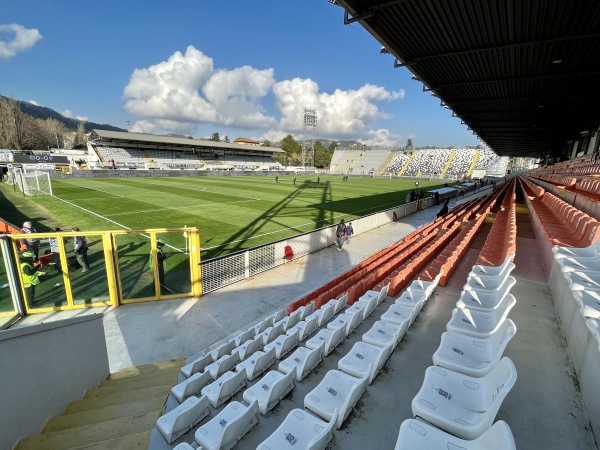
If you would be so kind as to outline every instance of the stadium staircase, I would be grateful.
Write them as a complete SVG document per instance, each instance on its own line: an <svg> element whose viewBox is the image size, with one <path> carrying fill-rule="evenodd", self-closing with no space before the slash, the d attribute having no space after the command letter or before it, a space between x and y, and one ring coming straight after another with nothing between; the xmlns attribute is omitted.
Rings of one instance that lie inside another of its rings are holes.
<svg viewBox="0 0 600 450"><path fill-rule="evenodd" d="M101 154L94 145L93 147L92 147L96 155L102 163L105 162Z"/></svg>
<svg viewBox="0 0 600 450"><path fill-rule="evenodd" d="M390 152L389 156L387 158L377 171L377 175L382 175L386 173L391 163L395 158L396 156L395 152Z"/></svg>
<svg viewBox="0 0 600 450"><path fill-rule="evenodd" d="M89 390L81 400L70 402L63 415L52 418L45 424L40 433L36 436L21 439L13 449L17 450L41 449L48 450L71 449L119 449L148 448L151 431L155 427L156 421L164 412L164 405L171 388L177 381L179 372L184 363L184 359L180 359L124 369L110 375L109 379L100 383L97 388Z"/></svg>
<svg viewBox="0 0 600 450"><path fill-rule="evenodd" d="M364 152L360 154L358 158L357 157L344 173L348 174L349 173L353 170L353 168L364 155Z"/></svg>
<svg viewBox="0 0 600 450"><path fill-rule="evenodd" d="M400 176L404 175L403 174L409 166L412 161L416 156L417 152L415 151L417 150L413 151L411 155L400 171L398 175Z"/></svg>
<svg viewBox="0 0 600 450"><path fill-rule="evenodd" d="M196 157L200 162L206 166L207 165L205 161L198 155L196 155Z"/></svg>
<svg viewBox="0 0 600 450"><path fill-rule="evenodd" d="M150 156L145 150L141 150L141 152L144 157L148 162L152 163L153 161L153 160Z"/></svg>
<svg viewBox="0 0 600 450"><path fill-rule="evenodd" d="M481 153L480 150L477 150L470 166L467 175L467 177L470 178L476 166L476 165Z"/></svg>
<svg viewBox="0 0 600 450"><path fill-rule="evenodd" d="M353 153L352 151L349 151L346 157L338 164L336 166L333 170L332 173L337 173L337 172L348 160Z"/></svg>
<svg viewBox="0 0 600 450"><path fill-rule="evenodd" d="M440 175L440 178L443 178L451 166L454 159L456 155L456 151L454 148L451 152L451 153L445 166Z"/></svg>

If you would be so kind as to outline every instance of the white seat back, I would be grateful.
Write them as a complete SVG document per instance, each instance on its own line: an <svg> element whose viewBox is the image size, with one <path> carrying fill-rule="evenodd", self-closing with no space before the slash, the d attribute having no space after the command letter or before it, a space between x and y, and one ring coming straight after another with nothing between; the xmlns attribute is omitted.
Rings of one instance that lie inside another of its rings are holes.
<svg viewBox="0 0 600 450"><path fill-rule="evenodd" d="M301 320L305 320L308 316L314 313L316 309L316 304L314 301L307 304L307 305L300 308L301 312Z"/></svg>
<svg viewBox="0 0 600 450"><path fill-rule="evenodd" d="M499 420L486 431L477 439L468 441L458 438L439 429L425 422L413 419L409 419L404 421L401 425L395 448L395 450L416 449L443 449L485 450L492 449L500 450L516 450L516 445L511 430L506 422Z"/></svg>
<svg viewBox="0 0 600 450"><path fill-rule="evenodd" d="M200 392L202 388L212 381L211 374L207 371L200 373L195 373L187 379L171 388L171 393L178 402L181 403L190 396L193 396Z"/></svg>
<svg viewBox="0 0 600 450"><path fill-rule="evenodd" d="M405 328L401 326L382 321L376 321L373 325L370 330L363 334L361 341L381 347L385 347L391 343L396 346L400 339L400 333L404 334Z"/></svg>
<svg viewBox="0 0 600 450"><path fill-rule="evenodd" d="M254 337L256 333L254 328L251 328L241 333L237 336L235 338L236 347L238 347Z"/></svg>
<svg viewBox="0 0 600 450"><path fill-rule="evenodd" d="M468 276L466 284L474 290L479 290L494 291L505 292L514 286L516 282L515 278L506 273L504 275L492 276L481 276L472 274Z"/></svg>
<svg viewBox="0 0 600 450"><path fill-rule="evenodd" d="M318 319L318 327L320 327L330 320L333 316L335 312L335 302L329 302L324 305L322 305L320 309L315 312L318 314L319 321Z"/></svg>
<svg viewBox="0 0 600 450"><path fill-rule="evenodd" d="M505 320L510 310L516 303L515 297L510 294L503 300L502 305L489 312L465 308L455 308L452 313L452 317L447 326L447 331L455 332L481 338L489 337L491 333L494 333L502 324Z"/></svg>
<svg viewBox="0 0 600 450"><path fill-rule="evenodd" d="M230 355L225 355L215 362L206 367L206 371L210 372L211 377L215 380L219 377L224 373L234 368L236 364L240 362L240 358L239 353L235 352Z"/></svg>
<svg viewBox="0 0 600 450"><path fill-rule="evenodd" d="M347 304L348 294L346 291L338 300L331 300L335 302L335 309L334 314L336 314L340 311L345 308Z"/></svg>
<svg viewBox="0 0 600 450"><path fill-rule="evenodd" d="M506 265L512 264L512 260L514 259L515 255L514 253L510 253L500 266L487 266L477 265L473 266L471 273L479 275L497 275L503 271Z"/></svg>
<svg viewBox="0 0 600 450"><path fill-rule="evenodd" d="M208 355L201 356L196 359L190 363L186 365L181 368L181 372L184 376L189 377L194 374L203 371L207 365L211 364L214 361L211 354L206 354Z"/></svg>
<svg viewBox="0 0 600 450"><path fill-rule="evenodd" d="M387 298L389 290L389 286L390 284L389 283L384 286L383 287L379 292L378 300L378 304L379 304Z"/></svg>
<svg viewBox="0 0 600 450"><path fill-rule="evenodd" d="M261 415L265 415L285 397L295 386L296 371L295 368L286 374L276 371L271 371L264 375L262 379L257 382L254 386L246 390L243 395L244 400L249 403L257 399Z"/></svg>
<svg viewBox="0 0 600 450"><path fill-rule="evenodd" d="M250 341L246 343L234 350L234 351L238 353L240 360L244 360L257 351L263 348L263 338L260 334Z"/></svg>
<svg viewBox="0 0 600 450"><path fill-rule="evenodd" d="M435 366L430 367L426 370L423 385L413 400L411 405L414 417L419 417L436 426L463 439L473 440L479 437L491 426L503 400L514 384L517 376L515 366L509 358L503 357L490 373L480 378L475 378Z"/></svg>
<svg viewBox="0 0 600 450"><path fill-rule="evenodd" d="M261 334L264 345L274 340L283 333L284 324L283 322L279 322L274 325L268 328Z"/></svg>
<svg viewBox="0 0 600 450"><path fill-rule="evenodd" d="M216 361L225 355L226 355L232 352L232 350L236 347L235 340L230 340L229 342L221 344L221 345L210 352L210 354L213 359L213 361Z"/></svg>
<svg viewBox="0 0 600 450"><path fill-rule="evenodd" d="M258 335L262 333L273 324L272 319L273 321L273 317L268 317L256 325L255 328L256 335Z"/></svg>
<svg viewBox="0 0 600 450"><path fill-rule="evenodd" d="M191 429L209 414L209 401L204 395L201 398L191 397L186 400L180 405L158 419L156 423L156 427L166 440L170 444Z"/></svg>
<svg viewBox="0 0 600 450"><path fill-rule="evenodd" d="M218 448L231 448L254 426L258 423L259 410L257 401L255 400L247 407L240 403L239 403L242 413L226 425L223 431L223 435L220 447Z"/></svg>
<svg viewBox="0 0 600 450"><path fill-rule="evenodd" d="M442 334L440 345L433 356L433 364L474 377L482 377L491 371L500 360L506 347L516 332L516 326L512 320L507 319L496 331L486 338L478 338L458 333L446 332Z"/></svg>
<svg viewBox="0 0 600 450"><path fill-rule="evenodd" d="M230 372L225 373L218 379L212 383L204 387L201 392L202 394L207 396L212 406L216 408L231 397L242 388L246 385L246 374L244 371L238 372Z"/></svg>

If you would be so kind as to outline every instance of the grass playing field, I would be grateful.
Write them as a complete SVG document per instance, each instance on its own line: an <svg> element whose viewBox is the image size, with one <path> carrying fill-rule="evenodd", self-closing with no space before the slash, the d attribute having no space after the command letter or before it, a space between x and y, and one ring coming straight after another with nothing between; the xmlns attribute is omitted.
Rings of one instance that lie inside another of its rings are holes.
<svg viewBox="0 0 600 450"><path fill-rule="evenodd" d="M39 232L46 231L56 226L66 229L76 226L86 231L181 227L186 226L199 227L203 259L210 258L277 240L339 222L341 218L347 220L405 203L406 196L414 187L414 181L365 178L352 178L344 183L341 176L321 176L319 185L315 176L297 176L297 184L293 185L292 176L280 176L277 184L274 176L240 177L196 177L97 179L65 179L52 181L54 196L24 197L5 184L0 185L1 217L19 226L27 219L31 219ZM427 189L443 184L438 181L420 181L420 188Z"/></svg>

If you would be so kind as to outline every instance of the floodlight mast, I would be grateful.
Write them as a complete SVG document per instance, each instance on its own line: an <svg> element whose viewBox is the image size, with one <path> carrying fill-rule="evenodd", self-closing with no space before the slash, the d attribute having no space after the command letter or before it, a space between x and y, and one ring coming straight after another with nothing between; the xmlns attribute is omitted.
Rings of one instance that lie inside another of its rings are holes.
<svg viewBox="0 0 600 450"><path fill-rule="evenodd" d="M316 109L312 108L304 108L304 139L302 151L302 164L305 170L309 167L314 167L315 156L314 139L314 131L317 125L317 118Z"/></svg>

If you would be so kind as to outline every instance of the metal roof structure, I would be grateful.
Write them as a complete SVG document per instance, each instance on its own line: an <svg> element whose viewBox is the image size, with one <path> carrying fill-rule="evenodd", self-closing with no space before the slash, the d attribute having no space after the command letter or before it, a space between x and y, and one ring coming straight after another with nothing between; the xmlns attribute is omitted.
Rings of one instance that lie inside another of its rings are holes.
<svg viewBox="0 0 600 450"><path fill-rule="evenodd" d="M559 156L568 148L568 142L579 139L581 135L598 129L600 122L600 2L596 0L363 0L329 0L345 9L344 20L346 24L358 22L383 46L382 53L391 53L396 59L394 67L408 67L414 78L423 83L423 89L433 94L500 156Z"/></svg>
<svg viewBox="0 0 600 450"><path fill-rule="evenodd" d="M271 153L283 153L282 149L274 147L260 147L238 144L186 138L148 134L139 133L119 132L96 129L90 135L90 140L98 140L119 147L131 147L132 145L146 148L151 147L157 149L171 150L176 149L209 149L213 150L217 149L221 150L250 152L248 151Z"/></svg>

